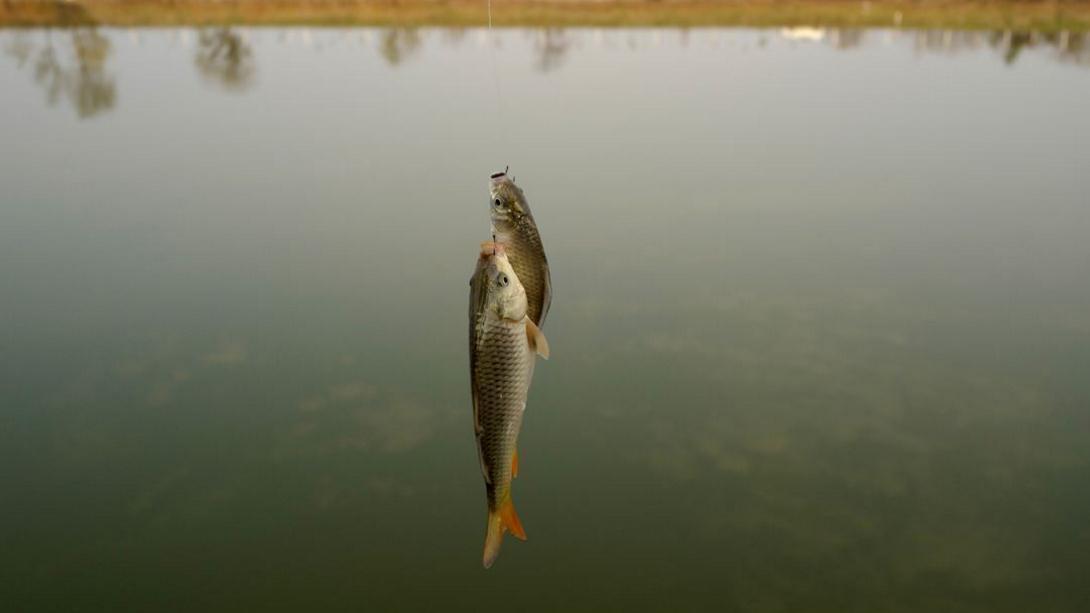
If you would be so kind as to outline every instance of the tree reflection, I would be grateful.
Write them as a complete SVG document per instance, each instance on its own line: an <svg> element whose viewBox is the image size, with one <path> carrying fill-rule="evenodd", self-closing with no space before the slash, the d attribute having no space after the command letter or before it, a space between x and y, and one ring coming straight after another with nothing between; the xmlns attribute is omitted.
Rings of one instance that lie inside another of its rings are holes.
<svg viewBox="0 0 1090 613"><path fill-rule="evenodd" d="M239 34L228 27L202 30L199 34L195 63L202 76L211 81L217 83L230 90L241 91L252 85L256 70L252 50Z"/></svg>
<svg viewBox="0 0 1090 613"><path fill-rule="evenodd" d="M459 27L456 26L443 29L443 39L449 44L455 46L459 46L465 38L468 30L464 27Z"/></svg>
<svg viewBox="0 0 1090 613"><path fill-rule="evenodd" d="M1087 43L1088 38L1085 34L1073 35L1065 31L1058 34L1054 33L1049 36L1050 41L1057 47L1060 60L1074 63L1085 66L1090 66L1090 47Z"/></svg>
<svg viewBox="0 0 1090 613"><path fill-rule="evenodd" d="M836 49L843 50L858 48L864 43L865 33L864 29L854 28L843 28L834 31L831 40L833 45Z"/></svg>
<svg viewBox="0 0 1090 613"><path fill-rule="evenodd" d="M63 50L59 50L52 30L46 30L43 44L38 49L29 37L19 36L5 48L6 53L15 58L20 69L33 58L34 80L45 91L47 103L51 106L65 99L73 106L80 118L88 118L113 107L116 99L116 86L113 76L106 71L106 65L111 49L110 41L92 26L78 26L69 30L72 62L67 62Z"/></svg>
<svg viewBox="0 0 1090 613"><path fill-rule="evenodd" d="M418 51L422 42L421 34L414 28L391 28L384 31L380 46L380 51L382 55L391 66L396 66Z"/></svg>
<svg viewBox="0 0 1090 613"><path fill-rule="evenodd" d="M34 50L34 46L29 36L22 32L16 32L10 41L5 47L4 52L15 59L17 63L17 67L21 69L25 65L32 55Z"/></svg>
<svg viewBox="0 0 1090 613"><path fill-rule="evenodd" d="M561 66L571 43L564 29L554 28L547 28L540 32L538 40L538 57L537 68L542 72L549 72Z"/></svg>
<svg viewBox="0 0 1090 613"><path fill-rule="evenodd" d="M1090 50L1086 46L1087 35L1083 33L1074 33L1067 31L1048 33L1032 31L996 31L985 33L973 31L931 30L914 33L914 45L917 50L950 54L987 47L999 53L1006 64L1013 65L1026 49L1045 48L1054 49L1058 60L1082 65L1090 65Z"/></svg>
<svg viewBox="0 0 1090 613"><path fill-rule="evenodd" d="M1009 65L1014 63L1024 48L1028 46L1032 47L1036 41L1034 36L1027 32L997 32L992 34L991 39L992 46L1002 50L1004 62Z"/></svg>
<svg viewBox="0 0 1090 613"><path fill-rule="evenodd" d="M35 81L45 89L48 104L52 106L57 102L64 90L65 73L56 57L56 53L51 41L41 50L35 63Z"/></svg>
<svg viewBox="0 0 1090 613"><path fill-rule="evenodd" d="M96 30L96 24L84 7L75 3L58 3L52 7L56 25L63 27L70 36L72 62L67 62L57 47L52 29L46 30L43 44L35 56L35 45L29 37L19 36L4 50L16 60L20 69L34 56L34 79L45 91L48 105L54 105L63 99L69 100L80 118L90 117L113 107L116 99L116 87L113 77L106 72L106 63L111 51L110 41Z"/></svg>
<svg viewBox="0 0 1090 613"><path fill-rule="evenodd" d="M78 72L72 85L70 95L81 117L89 117L103 110L113 107L116 95L116 86L112 77L106 74L105 67L110 50L110 41L95 30L91 29L77 29L72 32L72 39L77 59L77 68Z"/></svg>
<svg viewBox="0 0 1090 613"><path fill-rule="evenodd" d="M118 88L107 67L113 48L110 40L78 3L58 4L56 26L37 31L13 30L7 33L2 52L21 69L27 69L49 105L70 104L80 118L90 118L114 107ZM1066 31L895 30L874 31L857 28L795 28L787 38L794 40L805 34L804 40L844 50L864 49L880 38L886 42L899 39L921 53L950 55L965 52L991 52L1011 66L1028 51L1044 51L1051 60L1090 67L1090 46L1087 33ZM231 27L219 26L199 30L194 61L201 76L227 90L241 91L252 86L256 77L255 53L243 35ZM591 40L592 44L609 46L597 32L588 37L580 29L545 28L522 31L532 38L534 68L544 73L560 69L568 59L569 51ZM425 36L417 28L386 28L380 32L377 51L390 66L396 67L421 52ZM445 45L455 47L464 43L468 29L451 27L438 36ZM629 31L623 35L630 48L643 48L654 39L645 32ZM688 45L688 29L679 29L681 46ZM370 46L369 30L360 38ZM304 40L310 40L310 31L304 30ZM278 39L291 41L281 33ZM709 36L730 36L726 32ZM762 33L758 46L766 39Z"/></svg>

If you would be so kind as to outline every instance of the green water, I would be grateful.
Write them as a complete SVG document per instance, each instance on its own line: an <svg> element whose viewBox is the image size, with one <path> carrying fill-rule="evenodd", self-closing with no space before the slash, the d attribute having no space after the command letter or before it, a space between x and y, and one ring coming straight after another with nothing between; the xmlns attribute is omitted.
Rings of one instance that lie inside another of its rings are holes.
<svg viewBox="0 0 1090 613"><path fill-rule="evenodd" d="M889 31L798 35L774 30L502 31L492 52L480 30L101 30L0 31L0 556L0 607L7 611L304 610L1084 611L1090 602L1090 219L1090 75L1083 46L1030 45L1018 54L999 36ZM494 569L480 569L486 503L472 435L466 348L467 283L479 242L488 237L487 178L506 164L527 192L549 251L555 295L547 327L553 358L539 364L520 444L521 468L514 496L530 541L508 540Z"/></svg>

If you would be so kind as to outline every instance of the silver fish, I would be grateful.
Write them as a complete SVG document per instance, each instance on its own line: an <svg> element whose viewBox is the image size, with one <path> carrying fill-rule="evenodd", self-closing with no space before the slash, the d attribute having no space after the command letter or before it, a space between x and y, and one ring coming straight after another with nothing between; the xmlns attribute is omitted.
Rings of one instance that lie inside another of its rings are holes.
<svg viewBox="0 0 1090 613"><path fill-rule="evenodd" d="M517 186L505 171L491 175L490 186L490 209L493 233L496 241L504 244L510 261L527 294L529 318L542 328L551 303L552 293L549 266L537 226L522 189Z"/></svg>
<svg viewBox="0 0 1090 613"><path fill-rule="evenodd" d="M523 541L526 536L511 499L511 480L517 473L517 442L534 369L535 353L548 358L548 345L543 335L527 314L527 295L510 263L502 245L484 242L470 286L469 331L471 381L476 439L480 463L486 486L488 516L483 562L485 568L490 567L498 555L505 530Z"/></svg>

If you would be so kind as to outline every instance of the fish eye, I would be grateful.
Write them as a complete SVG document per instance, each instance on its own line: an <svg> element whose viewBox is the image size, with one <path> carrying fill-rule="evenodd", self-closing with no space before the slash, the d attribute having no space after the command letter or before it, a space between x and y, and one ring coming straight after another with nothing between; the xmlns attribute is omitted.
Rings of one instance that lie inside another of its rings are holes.
<svg viewBox="0 0 1090 613"><path fill-rule="evenodd" d="M498 283L503 287L507 287L509 283L509 279L506 274L501 273L498 278Z"/></svg>
<svg viewBox="0 0 1090 613"><path fill-rule="evenodd" d="M496 198L493 202L494 206L498 208L502 206L502 202L500 198Z"/></svg>

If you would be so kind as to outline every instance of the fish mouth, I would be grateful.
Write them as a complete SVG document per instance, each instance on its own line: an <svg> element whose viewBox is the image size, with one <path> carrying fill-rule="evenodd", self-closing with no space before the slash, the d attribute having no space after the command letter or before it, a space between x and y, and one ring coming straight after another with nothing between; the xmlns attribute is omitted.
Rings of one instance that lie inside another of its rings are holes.
<svg viewBox="0 0 1090 613"><path fill-rule="evenodd" d="M503 171L496 172L490 175L490 178L493 183L497 183L503 181L501 180L506 180L507 174L509 170L509 166L506 166Z"/></svg>

